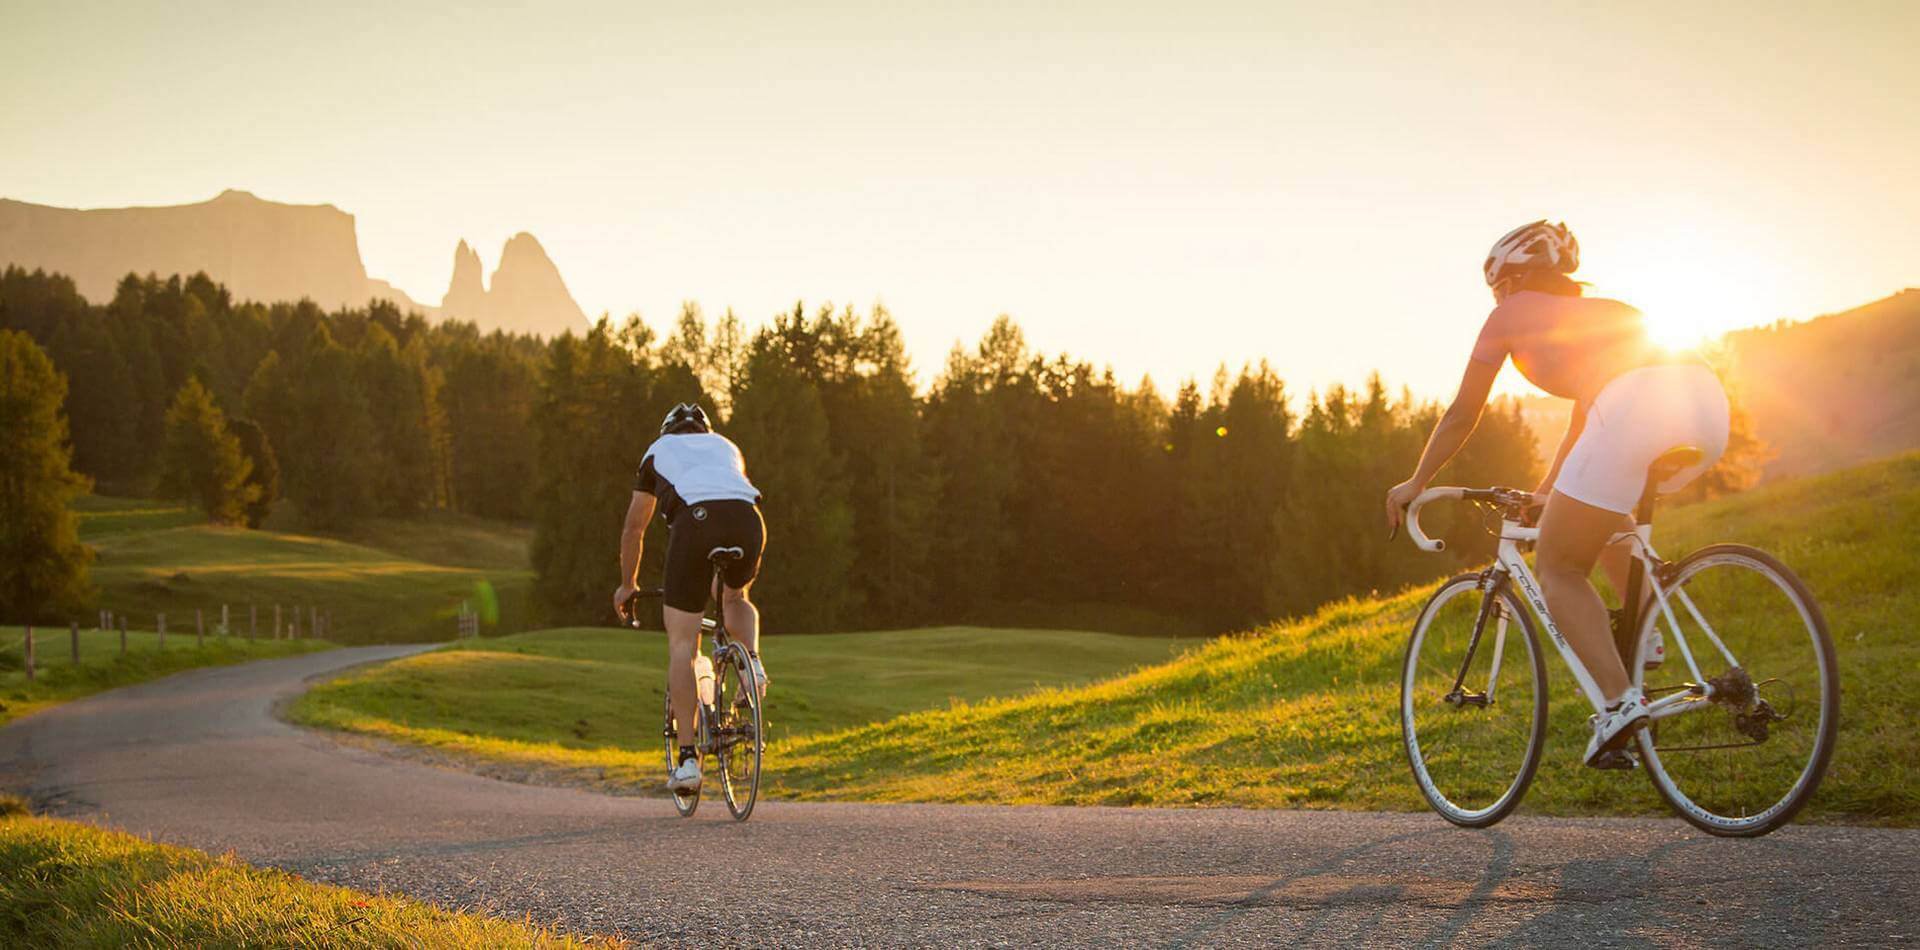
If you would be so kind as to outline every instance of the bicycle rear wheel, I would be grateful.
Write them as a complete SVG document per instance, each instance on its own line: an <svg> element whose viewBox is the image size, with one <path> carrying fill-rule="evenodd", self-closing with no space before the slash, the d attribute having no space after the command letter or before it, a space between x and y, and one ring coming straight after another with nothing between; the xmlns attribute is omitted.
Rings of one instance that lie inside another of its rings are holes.
<svg viewBox="0 0 1920 950"><path fill-rule="evenodd" d="M723 795L734 818L739 821L746 821L756 804L764 747L760 693L744 651L735 646L721 653L716 664L716 719L713 732L719 762Z"/></svg>
<svg viewBox="0 0 1920 950"><path fill-rule="evenodd" d="M1504 585L1497 595L1483 595L1481 575L1462 575L1445 582L1427 603L1415 624L1403 663L1400 714L1404 748L1418 787L1430 806L1449 822L1468 827L1487 827L1501 820L1520 803L1536 771L1544 747L1547 712L1546 674L1533 619Z"/></svg>
<svg viewBox="0 0 1920 950"><path fill-rule="evenodd" d="M1684 703L1684 711L1660 719L1637 739L1647 774L1662 798L1688 822L1714 835L1745 837L1763 835L1787 823L1815 794L1835 746L1839 712L1839 682L1833 645L1817 602L1791 570L1766 553L1743 545L1717 544L1692 553L1673 566L1664 601L1715 696ZM1691 674L1660 602L1655 602L1641 626L1632 670L1636 681L1652 700L1689 693ZM1666 636L1666 658L1661 669L1642 670L1656 623Z"/></svg>
<svg viewBox="0 0 1920 950"><path fill-rule="evenodd" d="M669 774L678 766L678 740L676 720L669 693L665 701L663 734L665 741L665 763ZM699 801L699 791L683 792L669 791L677 812L683 817L691 817L697 808Z"/></svg>

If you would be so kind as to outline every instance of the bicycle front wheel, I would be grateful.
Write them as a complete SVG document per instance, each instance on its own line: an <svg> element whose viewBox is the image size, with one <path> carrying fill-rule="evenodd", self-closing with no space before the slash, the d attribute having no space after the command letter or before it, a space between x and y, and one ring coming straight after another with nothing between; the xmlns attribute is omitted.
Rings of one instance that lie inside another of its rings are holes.
<svg viewBox="0 0 1920 950"><path fill-rule="evenodd" d="M1651 701L1671 700L1670 712L1637 738L1643 762L1656 790L1682 818L1711 834L1742 837L1763 835L1785 824L1811 799L1830 761L1837 734L1840 690L1834 650L1823 615L1807 588L1788 568L1766 553L1744 545L1718 544L1696 551L1672 566L1663 601L1654 603L1643 621L1631 670ZM1659 670L1643 670L1656 626L1666 639L1666 657ZM1679 647L1689 649L1714 695L1701 699Z"/></svg>
<svg viewBox="0 0 1920 950"><path fill-rule="evenodd" d="M716 717L714 737L724 797L734 818L740 822L748 819L756 803L764 746L760 691L744 652L736 647L725 652L716 665Z"/></svg>
<svg viewBox="0 0 1920 950"><path fill-rule="evenodd" d="M1545 668L1531 616L1503 584L1497 592L1483 592L1481 575L1460 575L1443 584L1424 607L1413 630L1403 663L1400 714L1404 747L1417 785L1430 806L1449 822L1468 827L1487 827L1501 820L1519 804L1536 772L1544 746L1548 703Z"/></svg>

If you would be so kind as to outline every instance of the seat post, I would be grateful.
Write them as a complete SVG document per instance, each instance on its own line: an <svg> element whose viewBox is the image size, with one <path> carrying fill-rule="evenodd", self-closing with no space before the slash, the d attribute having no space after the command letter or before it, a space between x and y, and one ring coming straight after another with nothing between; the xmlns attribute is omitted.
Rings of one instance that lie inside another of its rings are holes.
<svg viewBox="0 0 1920 950"><path fill-rule="evenodd" d="M1642 494L1634 511L1634 518L1637 525L1648 525L1652 524L1659 479L1655 476L1649 476Z"/></svg>

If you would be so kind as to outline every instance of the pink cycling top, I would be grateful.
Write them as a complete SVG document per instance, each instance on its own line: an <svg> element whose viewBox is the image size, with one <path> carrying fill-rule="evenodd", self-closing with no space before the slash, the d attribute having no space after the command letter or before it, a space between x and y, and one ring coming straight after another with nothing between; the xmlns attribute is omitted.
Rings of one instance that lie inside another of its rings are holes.
<svg viewBox="0 0 1920 950"><path fill-rule="evenodd" d="M1610 299L1567 296L1524 290L1509 296L1490 313L1472 352L1472 359L1499 366L1509 354L1520 372L1536 386L1554 396L1588 402L1611 380L1634 369L1673 361L1647 339L1642 313L1630 306Z"/></svg>

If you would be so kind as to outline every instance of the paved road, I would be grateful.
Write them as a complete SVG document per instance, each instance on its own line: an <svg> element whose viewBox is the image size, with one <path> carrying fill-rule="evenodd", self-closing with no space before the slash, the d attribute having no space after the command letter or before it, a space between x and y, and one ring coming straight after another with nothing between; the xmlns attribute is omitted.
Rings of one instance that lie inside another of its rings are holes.
<svg viewBox="0 0 1920 950"><path fill-rule="evenodd" d="M663 802L499 782L351 748L274 720L270 710L312 677L409 650L376 646L193 672L73 703L0 729L0 783L24 790L49 811L291 870L317 880L407 893L452 907L473 907L662 944L819 945L845 944L1194 946L1304 944L1836 945L1920 943L1920 831L1795 827L1755 842L1712 840L1675 821L1511 819L1489 833L1454 830L1430 815L1124 809L763 803L750 824L734 825L719 806L683 821Z"/></svg>

